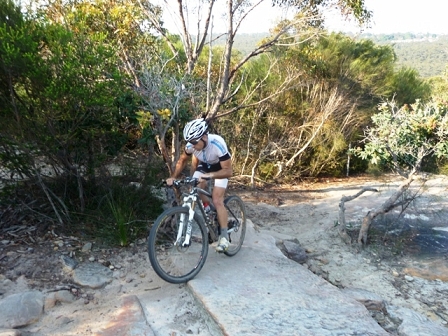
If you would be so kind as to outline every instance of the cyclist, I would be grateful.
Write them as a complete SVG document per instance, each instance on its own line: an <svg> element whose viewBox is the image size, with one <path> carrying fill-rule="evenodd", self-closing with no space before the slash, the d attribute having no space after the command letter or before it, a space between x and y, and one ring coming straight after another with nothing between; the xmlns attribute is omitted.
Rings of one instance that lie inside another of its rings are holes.
<svg viewBox="0 0 448 336"><path fill-rule="evenodd" d="M216 209L221 232L216 249L217 252L225 252L229 246L229 239L227 231L228 225L228 217L227 212L224 206L224 196L228 183L228 179L233 173L230 153L224 140L221 136L208 133L208 125L204 117L188 122L184 128L183 133L184 138L187 143L184 151L176 164L175 170L171 177L166 180L168 185L172 185L174 179L178 177L185 167L190 157L192 157L192 162L190 171L192 176L200 180L199 187L203 189L206 187L206 181L202 177L212 178L215 181L213 190L212 199ZM205 206L207 201L206 197L201 195Z"/></svg>

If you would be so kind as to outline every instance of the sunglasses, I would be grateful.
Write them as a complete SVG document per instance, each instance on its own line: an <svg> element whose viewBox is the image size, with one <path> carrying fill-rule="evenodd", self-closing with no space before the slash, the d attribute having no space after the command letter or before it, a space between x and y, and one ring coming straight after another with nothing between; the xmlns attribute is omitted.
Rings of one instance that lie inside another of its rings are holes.
<svg viewBox="0 0 448 336"><path fill-rule="evenodd" d="M195 140L190 140L189 142L193 145L194 145L198 144L201 139L197 139Z"/></svg>

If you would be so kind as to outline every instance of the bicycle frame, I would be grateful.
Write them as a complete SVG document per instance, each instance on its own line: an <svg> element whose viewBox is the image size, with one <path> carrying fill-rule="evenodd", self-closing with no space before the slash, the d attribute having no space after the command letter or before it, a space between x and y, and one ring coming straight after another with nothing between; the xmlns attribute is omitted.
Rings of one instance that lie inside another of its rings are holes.
<svg viewBox="0 0 448 336"><path fill-rule="evenodd" d="M172 283L183 283L192 279L199 273L206 261L210 245L218 241L220 225L216 221L216 211L206 212L201 197L210 200L213 206L212 192L198 187L199 179L187 178L182 180L175 180L172 185L176 190L181 205L166 209L156 220L151 228L148 240L148 253L151 264L155 272L163 279ZM225 251L218 251L230 257L237 254L243 243L246 231L246 213L243 201L237 195L231 195L224 198L224 205L228 215L227 227L229 246ZM180 189L184 185L189 188L188 192Z"/></svg>
<svg viewBox="0 0 448 336"><path fill-rule="evenodd" d="M186 221L186 214L181 214L179 229L177 235L175 245L183 247L188 247L190 243L191 237L192 225L192 221L194 217L196 205L200 210L202 216L205 220L205 224L210 235L213 241L217 241L218 237L213 229L213 225L210 218L206 213L202 201L198 201L199 195L202 194L206 196L211 200L213 196L209 192L197 186L199 182L198 179L191 178L187 180L186 184L193 184L191 189L188 194L183 194L183 201L182 206L189 208L188 217L188 221ZM184 228L186 224L184 240L182 242Z"/></svg>

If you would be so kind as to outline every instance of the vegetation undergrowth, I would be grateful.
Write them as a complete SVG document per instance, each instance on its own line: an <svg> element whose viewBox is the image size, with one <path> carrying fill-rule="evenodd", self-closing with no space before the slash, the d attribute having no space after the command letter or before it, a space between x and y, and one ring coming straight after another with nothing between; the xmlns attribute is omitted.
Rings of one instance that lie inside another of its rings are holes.
<svg viewBox="0 0 448 336"><path fill-rule="evenodd" d="M46 178L40 185L36 181L26 180L11 184L0 190L1 208L2 215L1 222L2 228L26 225L33 228L34 235L41 236L50 230L59 235L72 236L85 240L94 240L98 243L109 246L126 246L138 239L146 237L150 225L162 211L162 199L156 195L157 189L153 187L157 183L156 179L161 168L155 165L140 172L136 168L134 172L127 170L123 176L96 179L94 184L90 181L83 181L83 189L84 193L81 202L75 186L76 181L56 178Z"/></svg>

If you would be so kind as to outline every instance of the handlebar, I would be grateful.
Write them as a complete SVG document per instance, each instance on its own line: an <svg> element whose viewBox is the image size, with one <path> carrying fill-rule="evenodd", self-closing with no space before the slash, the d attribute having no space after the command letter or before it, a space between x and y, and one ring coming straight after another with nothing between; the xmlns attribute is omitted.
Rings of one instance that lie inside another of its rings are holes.
<svg viewBox="0 0 448 336"><path fill-rule="evenodd" d="M167 185L166 180L162 180L162 185L164 185L170 187L174 187L177 189L178 189L182 186L180 185L190 185L197 186L199 183L199 179L191 177L186 177L186 178L178 180L174 180L172 185L171 186Z"/></svg>
<svg viewBox="0 0 448 336"><path fill-rule="evenodd" d="M191 177L186 177L186 178L178 180L173 180L173 184L171 185L167 185L166 180L162 180L159 186L158 187L162 186L172 187L176 187L174 188L178 189L183 185L193 185L195 188L199 183L200 179ZM202 176L201 179L208 181L212 180L212 178L210 177Z"/></svg>

